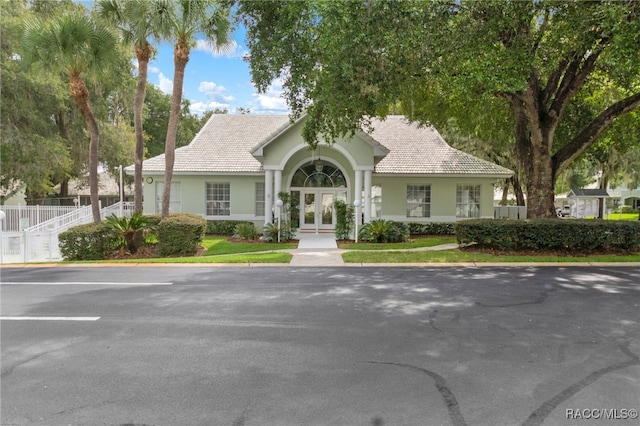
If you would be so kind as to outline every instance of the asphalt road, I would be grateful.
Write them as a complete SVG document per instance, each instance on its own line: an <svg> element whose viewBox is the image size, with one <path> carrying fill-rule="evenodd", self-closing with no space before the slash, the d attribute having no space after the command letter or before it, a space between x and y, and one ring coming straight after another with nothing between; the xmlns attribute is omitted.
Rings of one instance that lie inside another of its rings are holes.
<svg viewBox="0 0 640 426"><path fill-rule="evenodd" d="M636 425L640 399L640 268L485 267L359 268L229 267L108 267L8 268L1 269L1 425L303 425L524 425Z"/></svg>

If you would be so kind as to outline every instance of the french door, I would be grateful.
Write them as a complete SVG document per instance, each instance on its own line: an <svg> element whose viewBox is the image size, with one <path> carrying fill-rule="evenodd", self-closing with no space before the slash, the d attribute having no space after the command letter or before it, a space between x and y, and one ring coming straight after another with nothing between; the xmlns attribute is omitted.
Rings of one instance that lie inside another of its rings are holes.
<svg viewBox="0 0 640 426"><path fill-rule="evenodd" d="M346 198L346 191L324 188L320 189L304 189L300 191L300 229L307 231L313 230L317 232L331 230L335 230L336 216L334 206L334 200Z"/></svg>

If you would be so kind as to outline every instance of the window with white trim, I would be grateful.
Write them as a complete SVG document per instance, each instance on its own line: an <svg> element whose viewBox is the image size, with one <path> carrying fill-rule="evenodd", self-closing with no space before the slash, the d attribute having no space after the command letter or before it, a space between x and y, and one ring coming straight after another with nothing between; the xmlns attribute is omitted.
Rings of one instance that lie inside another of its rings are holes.
<svg viewBox="0 0 640 426"><path fill-rule="evenodd" d="M264 216L265 212L265 182L255 182L255 216Z"/></svg>
<svg viewBox="0 0 640 426"><path fill-rule="evenodd" d="M181 212L181 187L180 182L172 181L171 184L170 199L169 212L174 213ZM162 200L164 188L164 182L156 182L156 212L161 214L162 210Z"/></svg>
<svg viewBox="0 0 640 426"><path fill-rule="evenodd" d="M226 182L222 183L216 182L206 182L206 216L230 216L230 183Z"/></svg>
<svg viewBox="0 0 640 426"><path fill-rule="evenodd" d="M480 201L481 185L457 185L456 200L456 218L480 218Z"/></svg>
<svg viewBox="0 0 640 426"><path fill-rule="evenodd" d="M423 217L427 218L430 217L430 209L431 187L430 185L407 185L407 196L406 200L407 204L407 217Z"/></svg>

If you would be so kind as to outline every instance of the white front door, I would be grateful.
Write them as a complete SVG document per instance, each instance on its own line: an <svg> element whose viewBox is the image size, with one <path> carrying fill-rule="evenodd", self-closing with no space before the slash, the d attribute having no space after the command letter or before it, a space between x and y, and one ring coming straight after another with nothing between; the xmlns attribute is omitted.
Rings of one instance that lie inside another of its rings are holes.
<svg viewBox="0 0 640 426"><path fill-rule="evenodd" d="M318 232L322 230L331 230L335 229L335 215L334 202L337 191L330 189L315 189L311 190L305 189L300 192L300 204L301 208L300 229L308 231L311 230Z"/></svg>

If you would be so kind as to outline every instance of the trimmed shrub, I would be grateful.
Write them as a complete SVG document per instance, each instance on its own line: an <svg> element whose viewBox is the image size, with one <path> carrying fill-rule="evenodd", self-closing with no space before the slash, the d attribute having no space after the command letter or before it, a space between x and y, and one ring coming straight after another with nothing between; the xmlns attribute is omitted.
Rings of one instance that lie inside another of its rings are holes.
<svg viewBox="0 0 640 426"><path fill-rule="evenodd" d="M417 223L413 222L407 224L409 231L411 235L455 235L455 223L449 222L433 222Z"/></svg>
<svg viewBox="0 0 640 426"><path fill-rule="evenodd" d="M207 235L214 235L233 236L235 232L236 226L243 224L249 224L253 225L253 222L248 221L230 220L207 220L206 223L206 231L205 231Z"/></svg>
<svg viewBox="0 0 640 426"><path fill-rule="evenodd" d="M245 240L256 240L258 237L258 233L256 228L254 224L250 222L246 223L241 223L236 226L234 232L234 238Z"/></svg>
<svg viewBox="0 0 640 426"><path fill-rule="evenodd" d="M117 248L120 240L120 236L107 227L105 223L104 222L97 224L86 224L74 227L59 234L58 238L60 251L62 256L65 260L101 260L107 257L113 250Z"/></svg>
<svg viewBox="0 0 640 426"><path fill-rule="evenodd" d="M157 250L161 256L174 256L176 255L189 256L196 254L202 242L207 225L206 220L200 216L180 213L181 214L173 214L159 222L157 234L158 240Z"/></svg>
<svg viewBox="0 0 640 426"><path fill-rule="evenodd" d="M512 221L508 220L480 219L457 222L455 227L458 244L475 244L479 247L501 250L561 250L584 253L607 250L630 251L640 251L640 223L629 221L593 221L546 219Z"/></svg>
<svg viewBox="0 0 640 426"><path fill-rule="evenodd" d="M409 237L409 229L406 224L382 219L375 219L368 223L364 224L358 233L359 240L380 243L390 243L407 241Z"/></svg>

